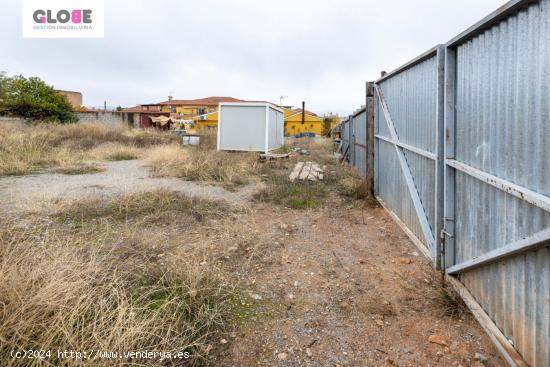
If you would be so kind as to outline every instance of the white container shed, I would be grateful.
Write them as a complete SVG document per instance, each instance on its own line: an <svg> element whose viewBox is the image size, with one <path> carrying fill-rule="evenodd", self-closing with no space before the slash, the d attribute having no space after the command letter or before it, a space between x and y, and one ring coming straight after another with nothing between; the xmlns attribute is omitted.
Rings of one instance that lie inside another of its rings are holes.
<svg viewBox="0 0 550 367"><path fill-rule="evenodd" d="M284 143L284 114L282 110L269 103L237 102L219 103L217 146L217 150L251 151L268 152L281 147Z"/></svg>

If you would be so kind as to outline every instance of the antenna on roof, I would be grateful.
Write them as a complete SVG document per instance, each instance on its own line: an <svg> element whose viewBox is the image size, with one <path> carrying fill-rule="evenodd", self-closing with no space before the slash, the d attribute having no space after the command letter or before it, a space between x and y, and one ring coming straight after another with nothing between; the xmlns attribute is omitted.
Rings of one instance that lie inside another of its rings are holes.
<svg viewBox="0 0 550 367"><path fill-rule="evenodd" d="M168 101L172 101L173 100L172 91L169 91L168 100Z"/></svg>

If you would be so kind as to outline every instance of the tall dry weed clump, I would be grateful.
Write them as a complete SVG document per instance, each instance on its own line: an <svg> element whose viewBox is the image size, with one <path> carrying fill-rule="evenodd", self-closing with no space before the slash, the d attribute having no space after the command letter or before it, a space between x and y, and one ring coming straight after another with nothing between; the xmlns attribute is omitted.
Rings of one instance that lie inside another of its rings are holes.
<svg viewBox="0 0 550 367"><path fill-rule="evenodd" d="M141 154L141 150L159 145L167 144L177 141L177 137L169 133L153 130L131 130L99 123L28 125L17 123L1 123L0 128L0 175L16 175L27 174L40 169L49 167L70 170L90 160L113 160L138 158Z"/></svg>
<svg viewBox="0 0 550 367"><path fill-rule="evenodd" d="M164 146L150 149L147 160L150 167L154 174L161 176L169 176L176 177L192 181L202 181L220 183L230 187L246 184L252 180L259 172L261 163L258 162L258 157L257 153L247 152L237 152L217 151L210 147L212 143L207 141L199 147L183 147L176 145Z"/></svg>
<svg viewBox="0 0 550 367"><path fill-rule="evenodd" d="M33 131L17 124L11 124L5 123L0 125L0 175L11 175L24 174L30 172L36 168L51 165L63 165L78 161L80 157L70 155L69 149L57 146L57 147L52 146L48 134L43 131Z"/></svg>
<svg viewBox="0 0 550 367"><path fill-rule="evenodd" d="M164 190L155 192L134 194L111 200L87 199L75 202L59 204L51 215L22 220L0 219L0 336L0 365L78 365L101 366L124 365L193 365L205 360L211 352L213 340L231 321L236 293L236 279L215 262L205 264L200 251L184 245L185 236L172 240L166 226L171 224L184 226L172 234L180 234L192 228L196 230L210 219L222 220L228 210L223 204L193 199ZM64 359L58 357L57 350L86 352L97 351L117 353L140 351L188 352L190 356L187 360L165 360L130 357L118 359ZM52 350L52 356L46 363L37 359L18 360L11 357L11 351Z"/></svg>

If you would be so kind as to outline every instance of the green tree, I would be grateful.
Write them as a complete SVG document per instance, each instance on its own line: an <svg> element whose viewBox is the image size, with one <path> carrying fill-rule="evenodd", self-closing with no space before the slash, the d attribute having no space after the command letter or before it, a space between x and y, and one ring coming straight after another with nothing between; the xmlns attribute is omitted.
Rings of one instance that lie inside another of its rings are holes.
<svg viewBox="0 0 550 367"><path fill-rule="evenodd" d="M26 78L21 76L9 77L2 76L0 79L0 110L11 115L26 118L51 122L55 121L60 122L74 122L76 119L71 105L65 97L55 91L53 87L48 85L39 78L35 77Z"/></svg>
<svg viewBox="0 0 550 367"><path fill-rule="evenodd" d="M332 128L338 123L340 119L339 119L338 115L334 115L331 113L332 114L325 115L323 119L323 135L326 136L330 137L331 136Z"/></svg>
<svg viewBox="0 0 550 367"><path fill-rule="evenodd" d="M4 109L4 103L6 96L5 86L7 81L6 74L4 71L0 71L0 114L2 114Z"/></svg>

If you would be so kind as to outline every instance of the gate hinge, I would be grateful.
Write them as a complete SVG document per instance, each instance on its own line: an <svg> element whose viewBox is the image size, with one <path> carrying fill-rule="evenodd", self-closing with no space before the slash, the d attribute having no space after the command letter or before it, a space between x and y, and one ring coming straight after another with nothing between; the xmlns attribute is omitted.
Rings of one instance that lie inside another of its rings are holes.
<svg viewBox="0 0 550 367"><path fill-rule="evenodd" d="M445 238L446 237L453 238L455 237L444 229L442 229L440 233L440 238L444 240Z"/></svg>

